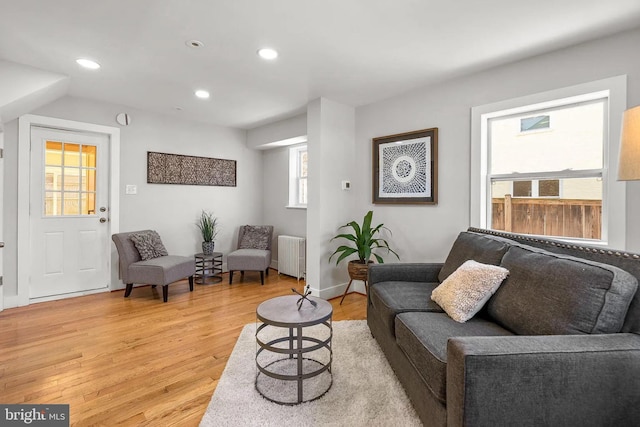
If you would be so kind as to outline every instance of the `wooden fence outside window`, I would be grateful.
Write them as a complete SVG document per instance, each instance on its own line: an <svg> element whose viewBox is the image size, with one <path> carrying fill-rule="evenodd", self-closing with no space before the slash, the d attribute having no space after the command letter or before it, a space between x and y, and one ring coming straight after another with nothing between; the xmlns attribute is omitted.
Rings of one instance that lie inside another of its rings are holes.
<svg viewBox="0 0 640 427"><path fill-rule="evenodd" d="M536 235L557 236L591 239L601 239L602 217L602 200L555 199L545 198L515 198L507 195L503 198L492 198L492 229L510 232Z"/></svg>

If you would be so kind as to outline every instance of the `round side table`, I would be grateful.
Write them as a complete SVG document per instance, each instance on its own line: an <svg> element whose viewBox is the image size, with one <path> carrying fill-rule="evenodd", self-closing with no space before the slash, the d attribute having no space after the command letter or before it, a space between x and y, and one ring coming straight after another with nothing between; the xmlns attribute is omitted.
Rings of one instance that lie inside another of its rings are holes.
<svg viewBox="0 0 640 427"><path fill-rule="evenodd" d="M195 254L196 272L195 270L194 281L198 284L212 284L222 282L222 260L223 254L219 252L214 252L210 255L206 255L202 253Z"/></svg>
<svg viewBox="0 0 640 427"><path fill-rule="evenodd" d="M257 320L264 323L256 328L256 366L257 370L255 384L257 391L268 400L279 404L294 405L315 400L321 397L331 388L333 380L331 371L332 359L332 304L319 298L306 297L315 303L315 307L308 301L304 301L298 310L299 296L283 296L270 299L260 304L256 311Z"/></svg>

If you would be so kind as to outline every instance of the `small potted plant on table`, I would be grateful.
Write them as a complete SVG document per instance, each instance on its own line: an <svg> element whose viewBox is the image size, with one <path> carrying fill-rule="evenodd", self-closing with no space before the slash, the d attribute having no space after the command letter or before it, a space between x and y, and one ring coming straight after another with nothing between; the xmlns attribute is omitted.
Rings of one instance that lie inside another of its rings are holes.
<svg viewBox="0 0 640 427"><path fill-rule="evenodd" d="M215 242L214 240L219 231L218 224L218 219L211 212L203 210L196 224L200 230L203 238L202 247L203 253L206 255L210 255L214 253Z"/></svg>

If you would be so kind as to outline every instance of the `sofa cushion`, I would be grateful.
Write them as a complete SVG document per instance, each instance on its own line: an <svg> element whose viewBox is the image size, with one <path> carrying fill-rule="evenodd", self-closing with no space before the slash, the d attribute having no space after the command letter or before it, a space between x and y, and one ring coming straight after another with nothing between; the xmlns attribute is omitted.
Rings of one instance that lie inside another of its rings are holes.
<svg viewBox="0 0 640 427"><path fill-rule="evenodd" d="M443 312L442 308L431 300L431 293L438 283L415 282L402 282L391 281L376 283L370 287L369 291L372 304L391 335L394 336L395 332L394 320L397 313L410 312Z"/></svg>
<svg viewBox="0 0 640 427"><path fill-rule="evenodd" d="M481 336L510 336L514 334L491 321L484 319L474 318L463 324L456 322L444 313L420 313L413 312L397 314L395 324L396 342L405 354L429 388L432 394L441 402L446 403L446 379L447 345L448 339L452 337Z"/></svg>
<svg viewBox="0 0 640 427"><path fill-rule="evenodd" d="M483 264L498 265L509 247L510 241L506 239L470 232L461 232L454 243L440 272L438 277L441 283L467 260L474 260Z"/></svg>
<svg viewBox="0 0 640 427"><path fill-rule="evenodd" d="M507 269L497 266L479 263L473 260L469 260L464 263L432 292L431 299L437 303L455 321L463 323L470 319L481 309L498 288L509 273Z"/></svg>
<svg viewBox="0 0 640 427"><path fill-rule="evenodd" d="M557 254L524 245L512 245L501 261L501 265L509 270L509 276L487 304L488 315L507 328L520 335L590 334L597 333L615 333L621 330L627 310L638 285L635 277L625 271L613 266L570 256Z"/></svg>

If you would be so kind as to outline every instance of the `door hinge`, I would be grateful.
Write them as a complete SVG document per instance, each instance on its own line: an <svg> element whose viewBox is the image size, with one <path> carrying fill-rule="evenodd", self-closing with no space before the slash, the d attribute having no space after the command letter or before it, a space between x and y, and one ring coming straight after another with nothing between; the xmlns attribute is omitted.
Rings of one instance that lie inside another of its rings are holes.
<svg viewBox="0 0 640 427"><path fill-rule="evenodd" d="M0 148L0 158L4 158L4 152L3 148Z"/></svg>

